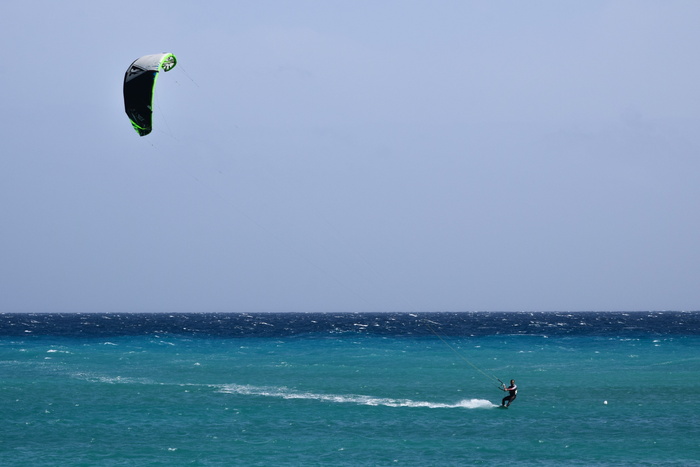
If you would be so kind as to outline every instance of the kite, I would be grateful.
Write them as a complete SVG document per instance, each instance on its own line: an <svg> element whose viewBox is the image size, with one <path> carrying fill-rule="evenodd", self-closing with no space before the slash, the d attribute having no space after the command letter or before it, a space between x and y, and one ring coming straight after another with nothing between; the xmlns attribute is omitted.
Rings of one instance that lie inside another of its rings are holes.
<svg viewBox="0 0 700 467"><path fill-rule="evenodd" d="M153 96L158 74L161 70L165 72L169 71L176 66L176 58L171 52L141 56L131 64L125 73L123 89L125 110L134 128L140 136L148 135L152 130L152 106Z"/></svg>

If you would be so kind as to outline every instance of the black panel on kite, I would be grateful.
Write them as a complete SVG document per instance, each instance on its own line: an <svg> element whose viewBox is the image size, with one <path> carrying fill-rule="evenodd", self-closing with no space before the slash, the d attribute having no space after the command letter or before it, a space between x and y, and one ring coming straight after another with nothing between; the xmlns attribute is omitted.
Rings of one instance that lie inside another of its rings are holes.
<svg viewBox="0 0 700 467"><path fill-rule="evenodd" d="M125 74L123 87L125 110L134 128L140 136L144 136L152 132L152 107L153 95L158 74L161 70L167 72L176 66L176 59L172 52L142 56L130 65Z"/></svg>

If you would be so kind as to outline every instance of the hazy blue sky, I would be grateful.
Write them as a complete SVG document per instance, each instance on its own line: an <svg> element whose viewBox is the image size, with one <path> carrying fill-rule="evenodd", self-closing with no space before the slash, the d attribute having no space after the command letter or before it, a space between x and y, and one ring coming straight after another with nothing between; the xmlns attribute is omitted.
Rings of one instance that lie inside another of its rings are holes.
<svg viewBox="0 0 700 467"><path fill-rule="evenodd" d="M700 310L700 27L700 1L236 1L23 1L0 3L0 311L291 311ZM152 135L139 138L123 110L122 83L125 70L139 55L174 52L179 67L159 77Z"/></svg>

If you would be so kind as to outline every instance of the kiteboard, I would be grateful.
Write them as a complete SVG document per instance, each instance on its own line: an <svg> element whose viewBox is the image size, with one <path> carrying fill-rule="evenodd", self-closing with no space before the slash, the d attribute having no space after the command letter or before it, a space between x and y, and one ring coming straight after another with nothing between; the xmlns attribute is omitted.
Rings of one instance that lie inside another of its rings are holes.
<svg viewBox="0 0 700 467"><path fill-rule="evenodd" d="M508 407L503 405L499 405L498 407L497 405L497 408L504 409L508 409Z"/></svg>

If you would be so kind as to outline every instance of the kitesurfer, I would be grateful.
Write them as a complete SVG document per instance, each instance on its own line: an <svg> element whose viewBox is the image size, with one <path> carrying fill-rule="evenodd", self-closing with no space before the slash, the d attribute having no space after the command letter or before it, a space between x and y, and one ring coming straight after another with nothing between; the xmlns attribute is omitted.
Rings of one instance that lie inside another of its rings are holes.
<svg viewBox="0 0 700 467"><path fill-rule="evenodd" d="M510 380L510 384L507 388L504 382L501 389L501 390L505 391L509 393L509 395L503 398L501 406L503 407L507 407L516 399L517 395L517 385L515 384L515 380Z"/></svg>

